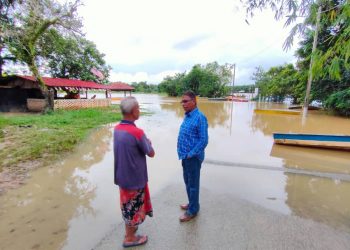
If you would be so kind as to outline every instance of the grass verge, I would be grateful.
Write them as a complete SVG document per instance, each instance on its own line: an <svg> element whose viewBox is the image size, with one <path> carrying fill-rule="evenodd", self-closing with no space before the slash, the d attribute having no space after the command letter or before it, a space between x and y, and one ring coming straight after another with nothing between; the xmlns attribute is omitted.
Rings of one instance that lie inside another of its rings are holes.
<svg viewBox="0 0 350 250"><path fill-rule="evenodd" d="M15 168L21 165L32 162L43 163L54 160L61 154L72 150L76 145L84 140L92 129L105 124L116 122L122 118L118 106L112 106L108 108L96 109L85 109L68 111L68 110L57 111L42 115L38 114L6 115L0 115L0 172L5 168Z"/></svg>

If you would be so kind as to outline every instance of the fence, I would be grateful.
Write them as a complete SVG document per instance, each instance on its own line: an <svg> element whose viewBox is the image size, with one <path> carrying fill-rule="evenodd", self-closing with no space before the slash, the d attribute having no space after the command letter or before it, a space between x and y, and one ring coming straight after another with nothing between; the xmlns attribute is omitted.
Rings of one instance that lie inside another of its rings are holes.
<svg viewBox="0 0 350 250"><path fill-rule="evenodd" d="M88 108L103 107L107 107L111 105L111 99L63 99L61 100L54 100L54 108L55 110L60 109L75 109Z"/></svg>
<svg viewBox="0 0 350 250"><path fill-rule="evenodd" d="M56 99L58 100L54 100L54 108L55 110L60 109L75 109L90 108L103 107L107 107L111 105L111 99ZM45 106L45 100L43 99L27 99L27 107L29 111L31 111L40 112L44 110Z"/></svg>

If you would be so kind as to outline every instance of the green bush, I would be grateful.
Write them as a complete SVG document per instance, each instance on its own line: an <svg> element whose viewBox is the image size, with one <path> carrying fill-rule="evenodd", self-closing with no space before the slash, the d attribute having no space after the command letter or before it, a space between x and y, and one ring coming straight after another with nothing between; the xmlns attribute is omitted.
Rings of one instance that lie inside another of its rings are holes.
<svg viewBox="0 0 350 250"><path fill-rule="evenodd" d="M325 105L329 110L333 111L338 114L343 116L347 116L350 117L350 88L334 93L328 97L325 103Z"/></svg>

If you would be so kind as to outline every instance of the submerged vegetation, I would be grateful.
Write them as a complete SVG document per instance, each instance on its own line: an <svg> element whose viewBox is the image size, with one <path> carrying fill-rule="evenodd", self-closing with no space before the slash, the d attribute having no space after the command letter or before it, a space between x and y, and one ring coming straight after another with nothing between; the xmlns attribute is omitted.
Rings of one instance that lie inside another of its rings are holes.
<svg viewBox="0 0 350 250"><path fill-rule="evenodd" d="M79 143L83 141L91 130L99 126L110 123L117 122L121 117L118 107L114 106L109 108L97 109L85 109L70 111L57 111L45 114L24 114L22 115L0 116L0 165L2 168L19 166L32 161L40 161L39 165L55 159L63 153L70 151Z"/></svg>

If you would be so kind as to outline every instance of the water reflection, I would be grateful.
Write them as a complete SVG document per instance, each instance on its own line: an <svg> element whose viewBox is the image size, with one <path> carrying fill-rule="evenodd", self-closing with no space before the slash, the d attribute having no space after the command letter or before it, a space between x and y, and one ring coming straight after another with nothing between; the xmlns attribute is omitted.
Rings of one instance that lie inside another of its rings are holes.
<svg viewBox="0 0 350 250"><path fill-rule="evenodd" d="M100 161L109 149L109 145L111 134L111 129L106 127L96 131L90 139L86 141L80 146L75 154L68 157L56 165L46 168L39 169L35 172L26 185L16 190L11 190L0 198L0 218L1 222L0 233L0 249L58 249L63 247L70 232L70 221L74 218L81 216L88 217L89 214L94 214L95 209L90 202L95 199L97 187L89 179L89 168Z"/></svg>
<svg viewBox="0 0 350 250"><path fill-rule="evenodd" d="M346 118L331 116L325 114L321 111L309 111L304 124L301 115L270 114L256 114L254 113L252 121L251 126L254 131L258 130L262 131L266 135L270 135L275 132L279 132L286 133L290 132L294 133L298 133L329 134L350 134L350 119ZM286 108L286 105L270 104L257 104L257 108Z"/></svg>
<svg viewBox="0 0 350 250"><path fill-rule="evenodd" d="M231 102L213 102L206 100L198 100L198 107L206 116L208 120L208 125L210 128L214 128L217 126L224 126L228 128L230 120ZM161 104L161 108L164 110L175 112L176 116L182 119L184 115L184 112L181 104L179 103L181 99L176 99L176 102L170 103L165 103Z"/></svg>
<svg viewBox="0 0 350 250"><path fill-rule="evenodd" d="M293 168L324 172L341 173L350 174L350 154L347 152L331 150L318 149L314 148L300 147L280 145L273 145L270 154L273 158L274 157L282 158L284 166ZM319 156L323 155L323 157Z"/></svg>
<svg viewBox="0 0 350 250"><path fill-rule="evenodd" d="M349 197L350 191L350 182L341 182L341 181L322 178L310 178L300 175L286 174L287 178L285 189L288 195L287 196L286 204L290 207L294 214L304 218L310 219L330 225L336 228L350 232L350 201Z"/></svg>

